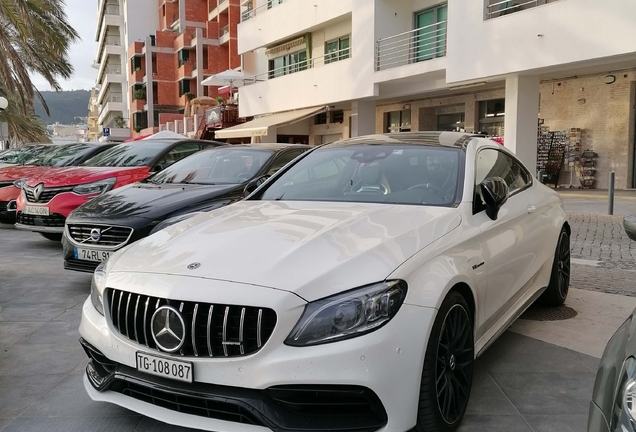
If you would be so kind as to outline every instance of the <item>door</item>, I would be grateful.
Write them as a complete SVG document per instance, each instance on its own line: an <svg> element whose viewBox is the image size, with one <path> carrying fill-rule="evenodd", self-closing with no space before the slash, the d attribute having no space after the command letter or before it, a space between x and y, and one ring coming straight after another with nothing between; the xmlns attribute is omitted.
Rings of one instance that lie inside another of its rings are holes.
<svg viewBox="0 0 636 432"><path fill-rule="evenodd" d="M485 264L488 277L485 312L486 320L485 330L497 322L526 292L530 288L528 284L535 272L538 253L541 249L541 228L540 218L535 214L536 194L532 184L532 178L522 165L506 153L493 149L483 149L477 154L474 204L475 222L481 229ZM478 186L483 180L490 177L502 177L509 187L510 197L501 209L497 220L493 221L485 214L485 206L481 197Z"/></svg>
<svg viewBox="0 0 636 432"><path fill-rule="evenodd" d="M416 34L415 47L416 52L415 57L416 62L427 60L445 55L446 37L446 22L448 14L447 9L447 5L442 5L416 14L415 23L416 29L419 29Z"/></svg>

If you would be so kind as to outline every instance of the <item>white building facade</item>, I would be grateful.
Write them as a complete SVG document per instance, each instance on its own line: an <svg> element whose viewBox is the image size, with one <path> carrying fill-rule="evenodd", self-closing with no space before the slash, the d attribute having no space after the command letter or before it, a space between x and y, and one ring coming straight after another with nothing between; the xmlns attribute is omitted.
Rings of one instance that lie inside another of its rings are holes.
<svg viewBox="0 0 636 432"><path fill-rule="evenodd" d="M582 148L598 152L597 187L607 187L607 172L616 171L617 188L636 187L634 166L636 86L636 3L632 0L513 0L314 0L244 0L238 47L247 79L239 94L241 117L272 115L270 124L259 119L260 128L245 127L224 132L230 138L292 141L319 144L345 137L393 131L447 129L454 125L469 132L481 131L500 138L533 170L537 164L537 137L540 124L553 130L582 129ZM566 184L572 181L565 175L558 183ZM287 112L300 110L297 117Z"/></svg>
<svg viewBox="0 0 636 432"><path fill-rule="evenodd" d="M127 62L127 49L134 41L145 41L147 37L155 32L159 20L156 0L97 0L98 15L95 38L98 44L96 55L93 66L97 71L96 83L98 115L98 126L101 134L104 128L109 128L110 136L102 140L123 140L130 137L130 110L128 93L131 87L128 83Z"/></svg>

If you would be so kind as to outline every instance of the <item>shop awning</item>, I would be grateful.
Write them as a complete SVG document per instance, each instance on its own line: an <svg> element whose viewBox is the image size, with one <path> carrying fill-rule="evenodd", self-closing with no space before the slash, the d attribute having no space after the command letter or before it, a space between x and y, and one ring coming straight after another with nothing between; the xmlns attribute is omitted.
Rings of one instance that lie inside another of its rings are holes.
<svg viewBox="0 0 636 432"><path fill-rule="evenodd" d="M270 127L281 127L290 125L308 118L325 111L327 107L315 107L304 109L278 113L261 117L239 125L225 129L219 130L215 132L215 137L219 139L244 138L266 136Z"/></svg>

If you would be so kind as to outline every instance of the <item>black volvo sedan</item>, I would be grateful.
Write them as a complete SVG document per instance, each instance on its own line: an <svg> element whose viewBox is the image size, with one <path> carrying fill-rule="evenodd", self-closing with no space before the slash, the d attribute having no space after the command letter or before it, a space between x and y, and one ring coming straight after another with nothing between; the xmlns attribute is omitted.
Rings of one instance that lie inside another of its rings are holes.
<svg viewBox="0 0 636 432"><path fill-rule="evenodd" d="M254 187L311 147L304 145L276 144L246 144L220 147L198 153L178 162L146 180L120 188L98 197L77 208L67 218L63 237L64 267L69 270L92 272L100 262L106 261L111 254L125 246L171 225L203 212L219 208L242 199L246 188Z"/></svg>

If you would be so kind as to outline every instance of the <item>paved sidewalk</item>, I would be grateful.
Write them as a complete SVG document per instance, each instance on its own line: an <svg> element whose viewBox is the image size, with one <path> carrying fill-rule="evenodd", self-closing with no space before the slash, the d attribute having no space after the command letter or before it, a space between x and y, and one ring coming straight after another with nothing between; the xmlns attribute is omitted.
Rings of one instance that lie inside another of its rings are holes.
<svg viewBox="0 0 636 432"><path fill-rule="evenodd" d="M608 214L608 190L588 190L566 189L556 189L564 200L567 211L604 215ZM636 213L636 190L621 190L616 192L614 206L614 215L621 216L628 214Z"/></svg>

